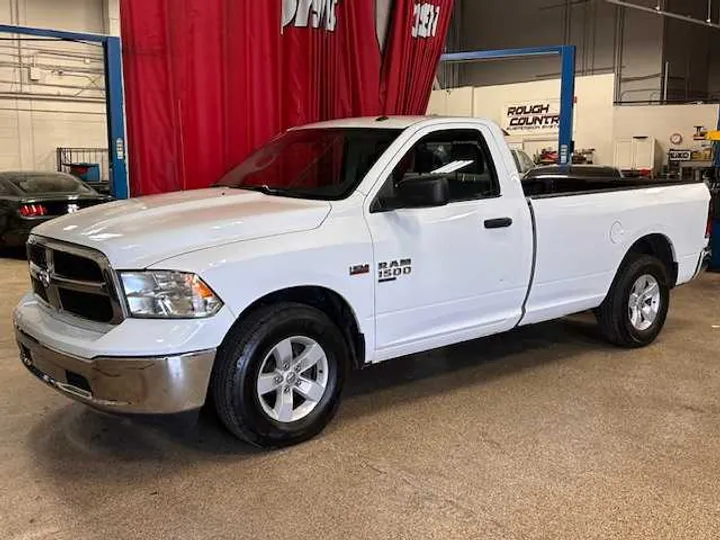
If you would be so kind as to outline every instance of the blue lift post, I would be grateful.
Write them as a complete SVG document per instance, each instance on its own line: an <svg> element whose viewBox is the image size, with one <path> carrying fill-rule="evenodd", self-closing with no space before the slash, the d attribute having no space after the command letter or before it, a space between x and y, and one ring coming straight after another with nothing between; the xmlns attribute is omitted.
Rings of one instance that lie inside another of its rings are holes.
<svg viewBox="0 0 720 540"><path fill-rule="evenodd" d="M118 199L127 199L129 194L127 173L125 131L123 99L121 45L119 37L109 36L100 34L82 33L0 24L0 32L44 38L50 38L67 41L97 43L103 47L105 63L105 82L107 114L108 143L112 194Z"/></svg>
<svg viewBox="0 0 720 540"><path fill-rule="evenodd" d="M720 178L717 177L720 172L720 142L714 142L713 147L713 165L715 169L714 181L710 184L711 190L711 208L710 212L711 226L711 231L710 246L712 253L709 265L709 269L715 271L720 271ZM717 129L720 131L720 116L718 117Z"/></svg>
<svg viewBox="0 0 720 540"><path fill-rule="evenodd" d="M459 52L442 54L440 62L462 62L484 60L494 60L552 56L559 56L561 67L560 115L559 136L559 149L560 165L566 165L571 164L573 150L573 133L575 78L575 46L555 46L545 47Z"/></svg>

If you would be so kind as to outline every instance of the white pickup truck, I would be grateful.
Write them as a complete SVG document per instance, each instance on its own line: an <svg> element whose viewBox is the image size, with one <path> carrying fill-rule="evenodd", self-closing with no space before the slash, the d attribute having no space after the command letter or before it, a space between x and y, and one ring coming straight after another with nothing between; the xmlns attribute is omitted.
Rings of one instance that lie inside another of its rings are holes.
<svg viewBox="0 0 720 540"><path fill-rule="evenodd" d="M320 432L336 411L346 376L351 369L588 310L595 310L602 332L617 346L634 347L651 344L664 325L672 288L698 276L707 254L708 189L703 183L669 184L560 175L522 181L500 128L480 119L385 117L326 122L288 131L269 142L212 188L113 202L37 226L27 246L33 291L22 299L13 316L22 361L33 374L62 393L97 408L126 413L172 413L200 408L208 399L230 432L258 446L275 447L297 443Z"/></svg>

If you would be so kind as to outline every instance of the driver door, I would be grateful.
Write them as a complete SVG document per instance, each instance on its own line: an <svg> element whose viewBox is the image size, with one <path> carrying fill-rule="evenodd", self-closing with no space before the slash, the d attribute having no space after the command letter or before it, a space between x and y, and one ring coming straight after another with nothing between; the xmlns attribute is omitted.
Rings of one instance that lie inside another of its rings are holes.
<svg viewBox="0 0 720 540"><path fill-rule="evenodd" d="M421 131L406 145L376 194L370 196L367 220L373 240L375 260L376 361L511 329L519 321L530 275L532 242L529 212L522 198L503 196L499 175L507 175L504 164L497 165L493 160L490 146L494 141L489 130L459 125L455 128L427 128ZM397 182L432 173L451 174L449 178L449 202L443 206L423 208L402 208L394 198Z"/></svg>

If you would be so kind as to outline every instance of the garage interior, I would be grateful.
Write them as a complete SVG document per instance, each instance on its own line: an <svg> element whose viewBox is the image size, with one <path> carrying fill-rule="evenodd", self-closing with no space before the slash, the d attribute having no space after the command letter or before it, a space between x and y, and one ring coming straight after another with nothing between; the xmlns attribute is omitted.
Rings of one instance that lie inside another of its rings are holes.
<svg viewBox="0 0 720 540"><path fill-rule="evenodd" d="M284 129L309 122L345 117L417 114L488 119L500 126L521 170L556 164L612 168L624 178L705 182L711 194L709 269L691 283L673 290L665 328L653 345L626 350L606 343L592 313L587 312L384 362L349 373L337 415L323 432L302 444L277 450L258 449L230 435L210 406L195 414L141 417L106 414L68 399L39 382L20 361L12 311L31 286L25 247L5 246L0 253L1 354L5 374L0 383L0 537L9 539L192 538L494 538L501 539L718 538L720 507L715 494L720 483L720 365L720 209L717 183L720 151L720 0L367 0L381 48L400 51L401 63L389 69L378 66L363 98L360 86L335 102L337 80L301 76L292 88L270 82L234 57L228 41L194 42L215 32L210 23L241 14L255 25L262 10L250 2L184 0L167 8L160 0L9 0L0 4L0 172L66 173L115 200L208 187L260 145ZM319 15L302 26L282 9L293 2L274 0L268 28L284 29L262 46L284 48L271 62L297 63L312 31L331 41L349 2L310 2ZM435 61L421 67L423 56L400 46L393 32L401 11ZM412 17L426 4L447 15L435 27ZM123 46L122 64L108 61L107 40ZM123 107L114 88L124 76ZM193 109L180 106L181 99L196 99ZM217 75L223 88L210 96ZM163 32L149 32L157 19ZM263 88L274 88L278 95L263 95Z"/></svg>

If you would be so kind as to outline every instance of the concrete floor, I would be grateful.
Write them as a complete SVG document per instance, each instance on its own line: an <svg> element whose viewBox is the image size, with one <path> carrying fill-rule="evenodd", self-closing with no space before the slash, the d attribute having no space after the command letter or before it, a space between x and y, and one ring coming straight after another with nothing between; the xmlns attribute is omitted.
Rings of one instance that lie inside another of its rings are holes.
<svg viewBox="0 0 720 540"><path fill-rule="evenodd" d="M720 275L706 275L699 282L675 291L669 320L658 344L640 351L621 351L604 344L587 316L541 325L501 336L396 361L357 373L351 381L338 417L319 439L276 453L252 450L225 434L210 415L193 424L165 421L148 424L102 415L61 397L32 378L19 363L11 333L10 311L27 284L24 261L0 260L1 387L0 391L0 539L187 539L225 538L502 539L719 538L720 527Z"/></svg>

